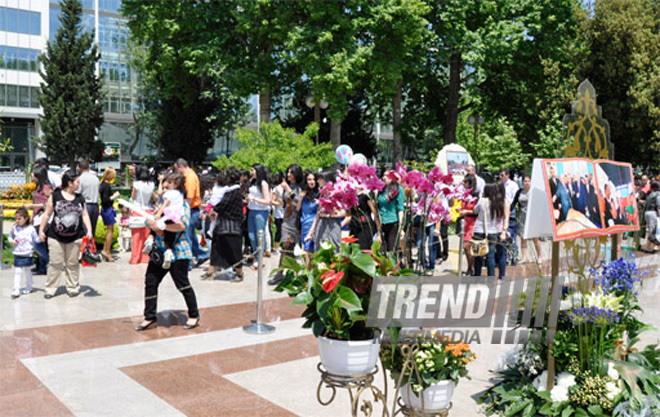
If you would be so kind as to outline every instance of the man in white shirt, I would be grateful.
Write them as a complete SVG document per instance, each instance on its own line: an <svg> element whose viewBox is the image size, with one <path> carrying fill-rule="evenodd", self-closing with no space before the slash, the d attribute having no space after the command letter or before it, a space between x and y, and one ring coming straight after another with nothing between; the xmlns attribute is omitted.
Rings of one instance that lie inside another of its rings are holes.
<svg viewBox="0 0 660 417"><path fill-rule="evenodd" d="M96 173L91 171L89 161L85 160L78 161L79 179L80 184L78 192L85 199L87 212L89 216L92 229L92 236L95 236L95 232L99 214L99 188L100 182Z"/></svg>
<svg viewBox="0 0 660 417"><path fill-rule="evenodd" d="M485 187L485 180L477 174L476 167L475 165L470 164L467 169L467 173L470 174L474 175L476 179L476 185L479 195L482 195L484 187Z"/></svg>
<svg viewBox="0 0 660 417"><path fill-rule="evenodd" d="M511 210L509 220L508 237L507 241L510 250L506 253L510 255L511 266L517 264L518 245L517 247L518 226L516 212L515 210ZM503 168L500 172L499 176L502 183L504 185L505 191L506 204L510 205L514 202L515 197L519 190L519 186L515 182L510 179L510 170L507 168Z"/></svg>

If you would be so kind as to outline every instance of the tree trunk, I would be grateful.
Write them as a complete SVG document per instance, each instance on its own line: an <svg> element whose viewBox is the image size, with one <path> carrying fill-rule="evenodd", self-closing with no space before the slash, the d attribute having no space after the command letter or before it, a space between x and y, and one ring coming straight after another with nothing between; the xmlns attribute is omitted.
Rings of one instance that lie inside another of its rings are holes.
<svg viewBox="0 0 660 417"><path fill-rule="evenodd" d="M271 115L271 101L270 86L265 86L259 93L259 123L270 123Z"/></svg>
<svg viewBox="0 0 660 417"><path fill-rule="evenodd" d="M456 136L457 120L459 112L459 102L461 85L460 76L462 64L462 58L460 52L454 51L450 57L449 80L449 90L444 131L444 146L456 142Z"/></svg>
<svg viewBox="0 0 660 417"><path fill-rule="evenodd" d="M333 146L333 150L340 146L341 142L341 127L342 121L333 119L331 121L330 139Z"/></svg>
<svg viewBox="0 0 660 417"><path fill-rule="evenodd" d="M392 111L393 123L393 164L396 164L396 162L401 161L403 157L402 152L402 139L401 135L402 115L402 78L397 81L396 89L394 94L392 103L393 107Z"/></svg>

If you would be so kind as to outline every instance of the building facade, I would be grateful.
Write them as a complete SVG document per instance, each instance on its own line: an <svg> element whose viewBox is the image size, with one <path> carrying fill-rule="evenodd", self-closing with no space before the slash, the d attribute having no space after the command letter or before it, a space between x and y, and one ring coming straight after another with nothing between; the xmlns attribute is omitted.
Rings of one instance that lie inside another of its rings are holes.
<svg viewBox="0 0 660 417"><path fill-rule="evenodd" d="M30 163L39 153L30 139L40 135L39 117L41 113L38 101L41 78L38 72L38 57L45 49L47 41L54 36L59 27L60 6L58 0L2 0L0 4L0 117L2 121L2 138L10 138L13 149L0 155L0 170L19 169ZM105 142L119 142L123 149L134 145L134 154L143 155L150 153L143 137L134 144L135 135L131 127L134 121L133 113L138 106L137 78L130 66L127 45L129 34L125 19L120 15L121 0L82 0L83 10L82 26L84 30L94 31L96 42L99 46L101 57L97 72L104 79L105 97L104 110L105 122L99 133L99 138Z"/></svg>

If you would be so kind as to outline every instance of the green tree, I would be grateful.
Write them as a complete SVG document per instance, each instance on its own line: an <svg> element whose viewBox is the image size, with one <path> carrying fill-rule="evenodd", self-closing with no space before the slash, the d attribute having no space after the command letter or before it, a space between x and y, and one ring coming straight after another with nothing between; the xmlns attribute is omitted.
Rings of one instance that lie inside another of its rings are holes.
<svg viewBox="0 0 660 417"><path fill-rule="evenodd" d="M657 156L660 151L660 35L660 5L655 0L599 0L586 18L584 28L588 50L580 71L582 77L588 78L596 90L598 104L602 106L602 116L609 121L616 159L630 162L644 166L657 166Z"/></svg>
<svg viewBox="0 0 660 417"><path fill-rule="evenodd" d="M206 159L208 150L213 144L217 132L232 129L242 120L247 109L245 101L230 90L226 83L226 64L208 51L208 33L212 31L212 14L208 13L212 4L186 1L176 2L155 2L148 0L125 0L123 4L124 14L131 19L128 24L131 31L133 41L141 44L145 50L144 57L134 62L141 75L141 89L152 106L144 109L154 116L141 118L152 123L150 127L157 139L157 146L165 159L183 157L194 163Z"/></svg>
<svg viewBox="0 0 660 417"><path fill-rule="evenodd" d="M97 46L93 42L93 33L83 32L81 21L82 6L79 0L61 0L60 28L53 39L47 42L45 52L39 57L42 67L39 72L42 79L39 102L43 109L44 115L40 122L46 152L53 163L66 163L74 167L76 159L82 157L95 161L101 157L102 142L96 138L103 121L103 100L102 83L95 73L100 57Z"/></svg>
<svg viewBox="0 0 660 417"><path fill-rule="evenodd" d="M287 45L290 49L290 64L296 66L310 81L312 92L315 97L323 97L330 103L327 113L331 121L330 139L335 149L341 142L341 124L347 113L349 97L363 89L364 79L371 47L359 41L365 18L368 12L369 1L363 0L338 0L336 1L306 1L294 2L290 7L296 7L296 26L289 34Z"/></svg>
<svg viewBox="0 0 660 417"><path fill-rule="evenodd" d="M270 169L271 172L284 172L289 165L295 163L303 167L315 170L332 166L336 162L331 143L315 145L314 140L318 126L314 123L309 126L303 134L298 134L291 128L284 128L277 122L261 124L259 131L247 128L238 128L235 139L240 143L239 149L229 157L222 155L212 164L219 169L234 166L238 168L248 168L254 164L259 163Z"/></svg>
<svg viewBox="0 0 660 417"><path fill-rule="evenodd" d="M377 3L369 9L366 26L364 32L365 43L372 42L372 48L369 64L372 88L372 94L377 97L382 97L380 101L381 107L390 108L392 113L393 139L393 158L395 162L403 159L402 138L402 106L405 86L407 81L404 74L416 71L424 57L423 44L424 39L429 37L427 21L424 17L431 9L421 0L385 0Z"/></svg>

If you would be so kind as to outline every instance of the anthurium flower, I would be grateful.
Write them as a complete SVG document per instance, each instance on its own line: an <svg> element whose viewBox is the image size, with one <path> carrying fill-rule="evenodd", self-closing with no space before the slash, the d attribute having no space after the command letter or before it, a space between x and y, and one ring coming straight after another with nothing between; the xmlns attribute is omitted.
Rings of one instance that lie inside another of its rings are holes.
<svg viewBox="0 0 660 417"><path fill-rule="evenodd" d="M344 271L338 272L333 271L335 270L330 270L323 273L320 277L324 291L327 293L331 292L339 283L342 279L344 275Z"/></svg>
<svg viewBox="0 0 660 417"><path fill-rule="evenodd" d="M341 239L342 242L349 243L353 243L358 242L358 238L357 238L353 236L348 236L350 237L345 237Z"/></svg>

